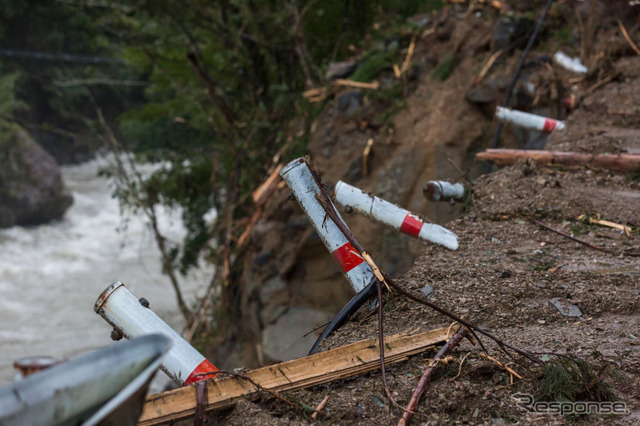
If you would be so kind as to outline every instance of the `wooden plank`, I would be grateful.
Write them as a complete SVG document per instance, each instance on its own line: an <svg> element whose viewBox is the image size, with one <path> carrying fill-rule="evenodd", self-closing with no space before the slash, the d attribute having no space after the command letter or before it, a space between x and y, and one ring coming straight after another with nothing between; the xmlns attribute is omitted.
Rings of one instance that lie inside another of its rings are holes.
<svg viewBox="0 0 640 426"><path fill-rule="evenodd" d="M289 391L317 385L353 376L378 369L380 365L378 339L368 339L341 347L309 356L249 371L245 375L264 388L276 391ZM149 396L143 408L143 412L139 420L139 425L156 425L187 418L193 416L196 406L196 386L190 386L163 393ZM385 363L391 363L406 360L409 356L426 351L434 345L446 342L447 332L456 333L450 328L443 328L417 334L400 334L385 338ZM256 392L255 386L246 380L236 377L224 377L217 380L212 380L207 384L208 398L207 411L229 406L239 399Z"/></svg>

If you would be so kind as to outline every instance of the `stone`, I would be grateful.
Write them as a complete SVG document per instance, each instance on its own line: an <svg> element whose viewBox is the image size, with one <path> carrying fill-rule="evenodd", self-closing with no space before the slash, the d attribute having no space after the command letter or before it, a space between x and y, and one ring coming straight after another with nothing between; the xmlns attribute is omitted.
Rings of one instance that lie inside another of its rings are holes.
<svg viewBox="0 0 640 426"><path fill-rule="evenodd" d="M305 356L311 348L317 337L317 333L311 333L304 337L303 336L332 318L332 314L302 307L291 307L287 312L278 319L275 323L264 328L262 334L263 352L265 356L274 361L285 361L300 357Z"/></svg>
<svg viewBox="0 0 640 426"><path fill-rule="evenodd" d="M325 79L329 81L334 79L345 78L349 76L356 70L358 65L358 61L344 61L342 62L331 62L325 75Z"/></svg>
<svg viewBox="0 0 640 426"><path fill-rule="evenodd" d="M0 162L3 166L0 170L0 228L18 225L38 225L62 218L66 210L71 206L73 199L63 182L56 160L41 147L35 141L23 128L14 123L0 122Z"/></svg>
<svg viewBox="0 0 640 426"><path fill-rule="evenodd" d="M549 301L550 305L558 310L563 316L572 317L581 317L583 314L577 306L570 303L560 298L554 298Z"/></svg>
<svg viewBox="0 0 640 426"><path fill-rule="evenodd" d="M429 297L433 294L434 290L434 288L430 285L428 285L420 289L421 293L426 297L428 298Z"/></svg>
<svg viewBox="0 0 640 426"><path fill-rule="evenodd" d="M527 35L534 25L533 21L527 17L516 15L512 13L507 13L500 16L498 23L495 27L492 38L493 50L495 52L499 50L509 48L513 44L517 42L516 47L522 49L526 46L528 39Z"/></svg>
<svg viewBox="0 0 640 426"><path fill-rule="evenodd" d="M358 91L350 91L339 96L337 102L337 107L339 111L346 115L349 115L356 111L362 104L363 98L362 94Z"/></svg>
<svg viewBox="0 0 640 426"><path fill-rule="evenodd" d="M481 84L480 86L474 87L467 91L465 95L465 99L470 102L476 104L483 104L492 103L496 101L496 90L488 84Z"/></svg>

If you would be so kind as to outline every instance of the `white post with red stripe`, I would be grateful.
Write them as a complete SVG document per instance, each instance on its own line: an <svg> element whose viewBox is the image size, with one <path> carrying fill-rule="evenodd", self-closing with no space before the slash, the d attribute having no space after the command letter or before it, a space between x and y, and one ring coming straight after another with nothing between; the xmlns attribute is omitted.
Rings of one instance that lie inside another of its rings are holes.
<svg viewBox="0 0 640 426"><path fill-rule="evenodd" d="M338 264L356 292L360 292L373 278L373 271L347 239L334 222L327 216L325 211L315 196L320 191L312 175L308 164L304 158L298 158L287 165L281 170L280 174L291 190L294 196L304 211L323 242Z"/></svg>
<svg viewBox="0 0 640 426"><path fill-rule="evenodd" d="M568 70L577 73L582 74L586 74L588 71L587 67L586 67L581 63L579 58L572 58L565 54L561 51L557 51L553 58L552 58L555 63Z"/></svg>
<svg viewBox="0 0 640 426"><path fill-rule="evenodd" d="M545 133L551 133L556 130L561 130L565 128L565 123L561 121L537 115L498 106L496 110L496 116L499 121L509 123L519 127L530 129Z"/></svg>
<svg viewBox="0 0 640 426"><path fill-rule="evenodd" d="M458 239L455 233L439 225L426 223L412 213L378 197L368 193L339 180L335 187L335 200L343 206L352 208L356 212L388 225L408 235L438 244L453 250L458 249Z"/></svg>
<svg viewBox="0 0 640 426"><path fill-rule="evenodd" d="M159 333L171 338L172 345L162 361L161 369L179 385L188 385L204 379L213 377L213 373L219 370L150 309L143 306L135 296L127 290L122 282L117 282L110 285L99 297L94 306L94 311L100 315L126 338L130 338L151 333Z"/></svg>
<svg viewBox="0 0 640 426"><path fill-rule="evenodd" d="M445 181L428 181L423 188L423 195L430 201L436 202L439 201L461 201L464 199L465 187L460 183L453 184Z"/></svg>

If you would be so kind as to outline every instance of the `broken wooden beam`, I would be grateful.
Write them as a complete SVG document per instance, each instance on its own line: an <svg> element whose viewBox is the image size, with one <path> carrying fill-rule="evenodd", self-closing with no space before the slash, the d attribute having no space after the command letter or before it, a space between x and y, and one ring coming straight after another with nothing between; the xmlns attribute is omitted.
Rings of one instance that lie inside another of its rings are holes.
<svg viewBox="0 0 640 426"><path fill-rule="evenodd" d="M632 154L601 155L573 152L546 151L539 150L494 149L489 149L486 151L475 154L478 160L487 161L500 166L515 164L518 160L530 158L540 165L551 165L574 166L587 165L594 168L599 168L623 171L635 171L640 170L640 155Z"/></svg>
<svg viewBox="0 0 640 426"><path fill-rule="evenodd" d="M378 369L380 365L378 339L367 339L355 343L309 356L249 371L244 375L265 390L280 392L296 390L350 377ZM141 425L154 425L167 423L193 416L197 405L196 387L190 386L147 397L139 423ZM403 361L410 356L426 351L434 345L447 342L448 327L417 334L400 334L385 338L385 364ZM205 408L208 411L228 407L240 399L260 391L250 381L234 376L213 380L207 383L208 402Z"/></svg>

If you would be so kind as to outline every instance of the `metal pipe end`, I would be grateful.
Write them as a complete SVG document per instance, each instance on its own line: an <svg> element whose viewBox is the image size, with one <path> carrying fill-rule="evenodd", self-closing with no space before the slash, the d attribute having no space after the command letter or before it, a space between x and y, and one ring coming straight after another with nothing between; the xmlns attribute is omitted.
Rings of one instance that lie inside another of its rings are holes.
<svg viewBox="0 0 640 426"><path fill-rule="evenodd" d="M293 160L286 165L280 170L279 175L283 177L292 169L296 167L301 164L306 163L308 157L300 157L298 158Z"/></svg>
<svg viewBox="0 0 640 426"><path fill-rule="evenodd" d="M423 194L427 200L432 201L439 201L441 197L442 193L441 186L437 182L433 181L428 181L425 185L423 189Z"/></svg>
<svg viewBox="0 0 640 426"><path fill-rule="evenodd" d="M94 308L94 312L99 313L99 311L107 300L110 295L118 288L125 285L121 281L117 281L108 286L98 298L95 303Z"/></svg>

